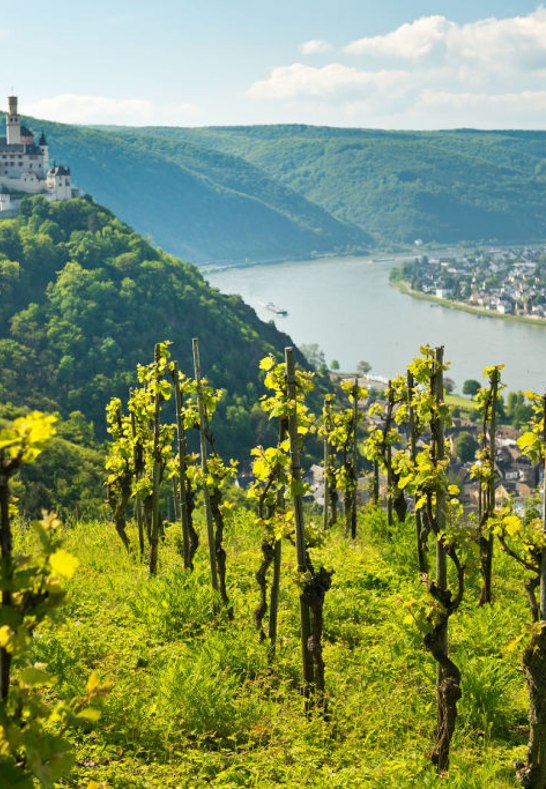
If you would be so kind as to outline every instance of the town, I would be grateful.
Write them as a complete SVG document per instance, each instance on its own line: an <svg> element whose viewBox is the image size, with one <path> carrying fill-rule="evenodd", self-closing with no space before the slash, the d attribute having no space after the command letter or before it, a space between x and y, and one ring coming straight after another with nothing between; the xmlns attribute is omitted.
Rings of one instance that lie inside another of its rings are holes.
<svg viewBox="0 0 546 789"><path fill-rule="evenodd" d="M430 257L424 255L393 270L391 274L391 281L405 283L413 292L423 294L432 299L444 300L468 308L503 316L513 316L540 321L546 319L546 245L532 247L506 248L478 251L460 256Z"/></svg>

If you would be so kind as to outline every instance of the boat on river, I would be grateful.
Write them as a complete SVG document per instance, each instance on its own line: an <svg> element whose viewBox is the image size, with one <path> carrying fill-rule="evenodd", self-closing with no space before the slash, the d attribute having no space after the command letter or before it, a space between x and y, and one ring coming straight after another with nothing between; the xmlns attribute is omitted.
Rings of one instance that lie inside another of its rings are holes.
<svg viewBox="0 0 546 789"><path fill-rule="evenodd" d="M268 310L272 312L278 316L287 316L289 312L285 309L279 307L272 302L269 302L265 305Z"/></svg>

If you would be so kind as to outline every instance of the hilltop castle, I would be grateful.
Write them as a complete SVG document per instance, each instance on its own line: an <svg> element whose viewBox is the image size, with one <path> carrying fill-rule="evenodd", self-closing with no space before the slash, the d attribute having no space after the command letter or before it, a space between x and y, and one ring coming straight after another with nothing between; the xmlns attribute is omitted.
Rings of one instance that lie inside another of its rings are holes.
<svg viewBox="0 0 546 789"><path fill-rule="evenodd" d="M66 200L78 195L80 191L71 186L70 169L55 163L50 167L47 141L43 132L37 144L31 131L21 123L21 118L18 112L18 98L11 95L8 99L9 111L6 117L6 137L0 137L0 214L16 214L22 194L34 195L43 194L48 200L59 201Z"/></svg>

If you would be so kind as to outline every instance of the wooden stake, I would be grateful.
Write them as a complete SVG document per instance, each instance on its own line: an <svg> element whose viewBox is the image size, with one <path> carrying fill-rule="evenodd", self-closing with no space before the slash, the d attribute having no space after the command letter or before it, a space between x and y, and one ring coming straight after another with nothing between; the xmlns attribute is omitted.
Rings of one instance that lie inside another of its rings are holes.
<svg viewBox="0 0 546 789"><path fill-rule="evenodd" d="M292 484L292 495L295 523L295 538L298 569L302 575L306 573L308 569L303 511L302 478L298 431L298 421L296 407L296 401L297 395L293 347L286 347L285 352L286 373L287 381L287 393L290 409L288 420L288 428L290 444ZM309 702L310 694L314 684L314 671L312 657L309 650L309 639L311 635L310 609L301 593L300 600L301 644L303 683L303 693L305 700L305 709L308 713L310 708Z"/></svg>
<svg viewBox="0 0 546 789"><path fill-rule="evenodd" d="M186 471L187 441L183 413L183 400L179 382L179 369L175 361L172 375L175 393L175 399L178 445L179 467L179 517L181 521L184 567L187 569L193 569L190 546L190 525L189 521L190 517L187 498L186 481Z"/></svg>
<svg viewBox="0 0 546 789"><path fill-rule="evenodd" d="M209 491L207 481L207 461L206 438L205 434L206 428L206 423L202 389L200 366L199 343L198 338L193 338L192 342L194 369L195 378L197 383L197 393L199 420L200 444L201 468L204 482L203 483L206 522L209 553L210 573L212 589L217 593L219 592L218 578L215 549L214 525Z"/></svg>

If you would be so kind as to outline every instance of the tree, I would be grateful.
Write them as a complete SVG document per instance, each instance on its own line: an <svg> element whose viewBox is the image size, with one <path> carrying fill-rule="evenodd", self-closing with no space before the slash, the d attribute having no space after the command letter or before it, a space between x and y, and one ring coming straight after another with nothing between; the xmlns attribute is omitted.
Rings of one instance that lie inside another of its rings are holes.
<svg viewBox="0 0 546 789"><path fill-rule="evenodd" d="M330 364L330 369L333 370L338 371L340 368L340 364L338 360L337 359L333 359Z"/></svg>
<svg viewBox="0 0 546 789"><path fill-rule="evenodd" d="M477 394L481 386L477 380L473 379L468 379L464 381L462 389L463 394L473 397Z"/></svg>
<svg viewBox="0 0 546 789"><path fill-rule="evenodd" d="M473 461L479 446L478 442L470 432L464 431L459 434L459 435L455 441L455 447L456 455L462 463Z"/></svg>
<svg viewBox="0 0 546 789"><path fill-rule="evenodd" d="M313 343L309 344L303 344L300 346L300 350L310 366L316 371L326 368L326 364L325 355L317 343Z"/></svg>
<svg viewBox="0 0 546 789"><path fill-rule="evenodd" d="M447 394L451 394L454 390L456 385L454 380L446 376L445 378L444 376L444 386Z"/></svg>
<svg viewBox="0 0 546 789"><path fill-rule="evenodd" d="M360 375L364 376L372 370L372 365L368 361L362 360L357 363L356 372Z"/></svg>

